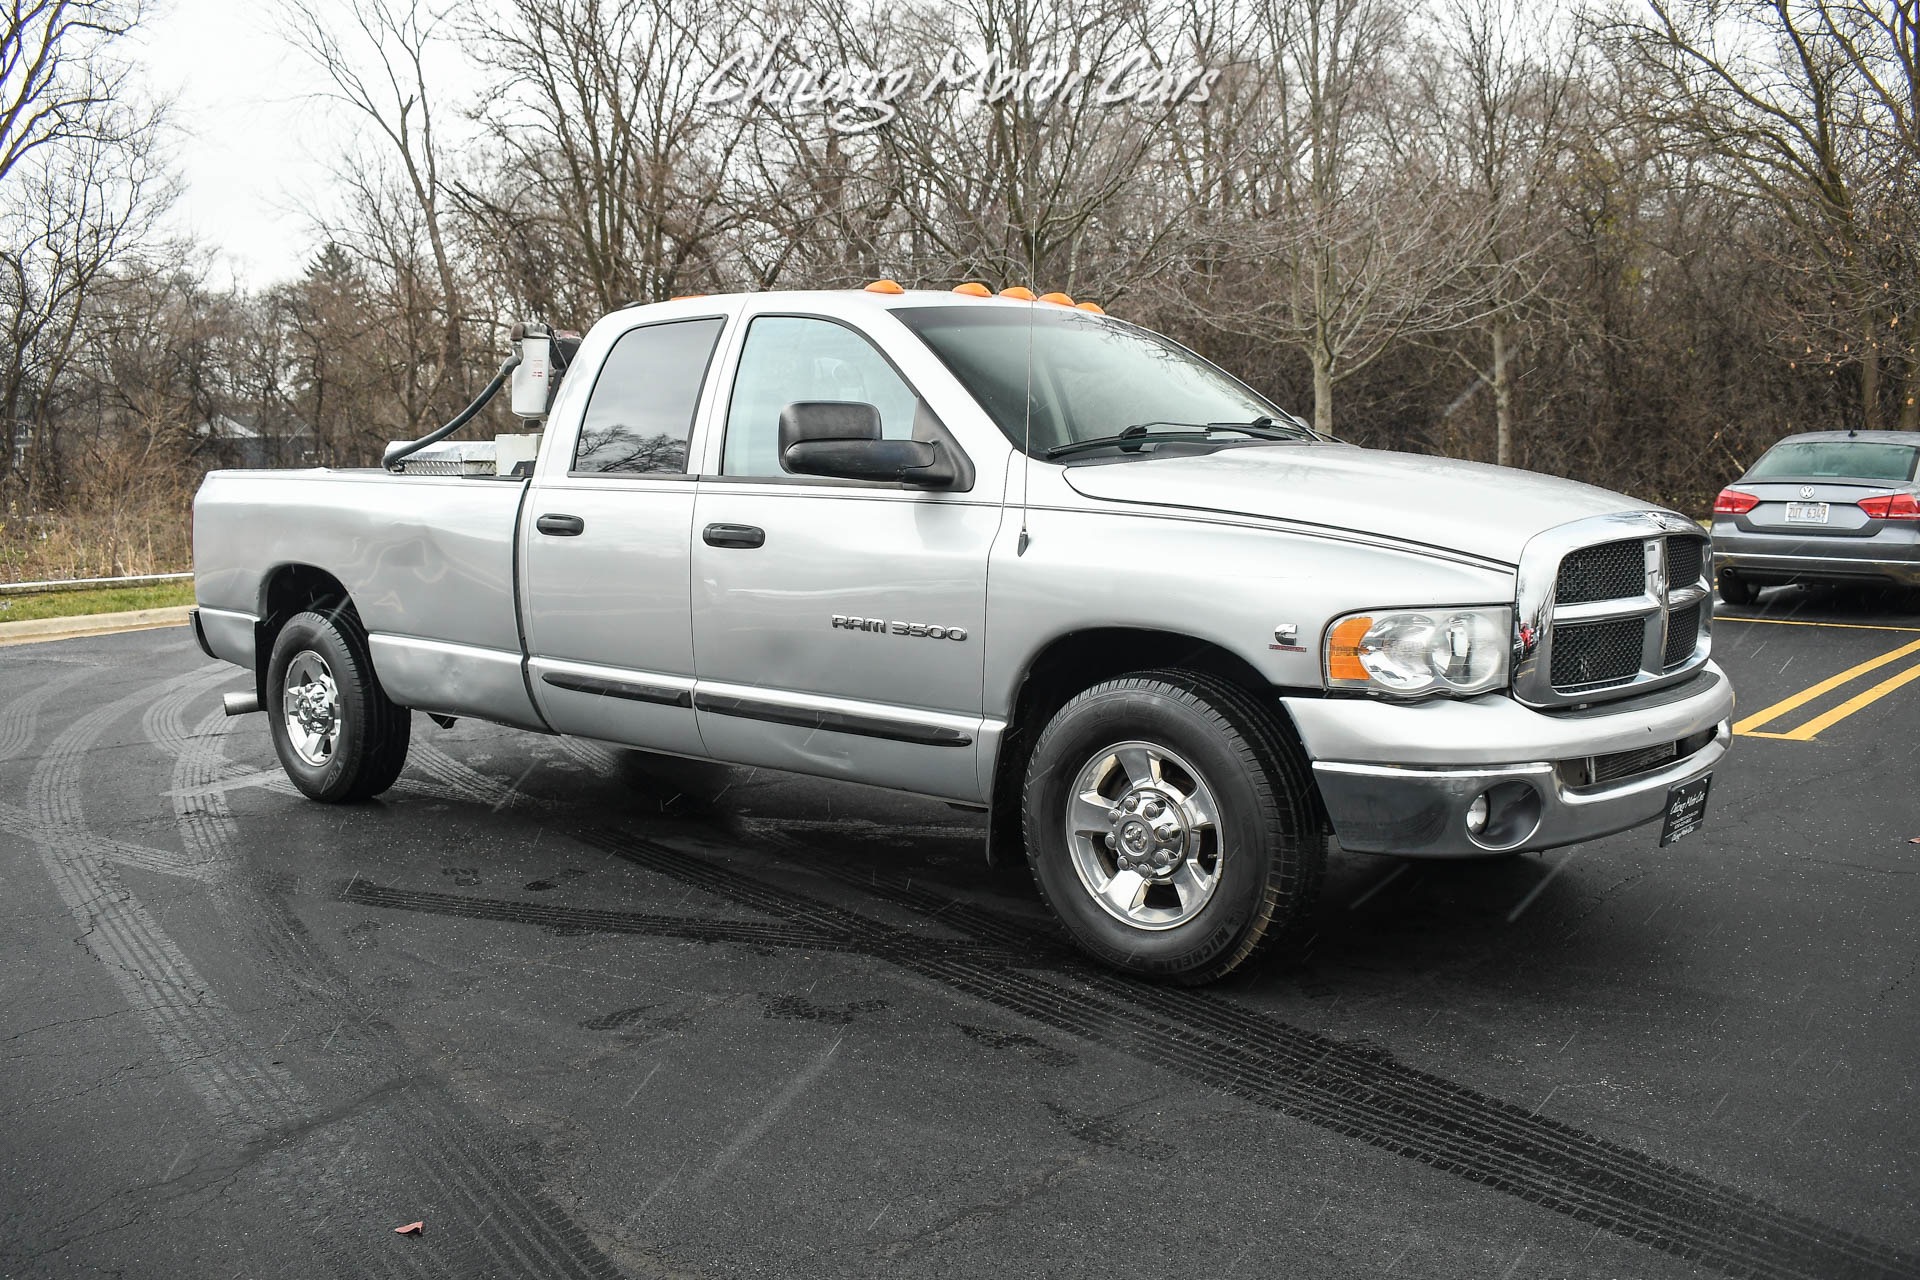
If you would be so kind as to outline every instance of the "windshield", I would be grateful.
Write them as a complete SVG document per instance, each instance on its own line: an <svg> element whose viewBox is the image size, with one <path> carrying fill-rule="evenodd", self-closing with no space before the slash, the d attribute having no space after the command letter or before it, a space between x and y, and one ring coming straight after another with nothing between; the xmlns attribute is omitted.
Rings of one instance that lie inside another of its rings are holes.
<svg viewBox="0 0 1920 1280"><path fill-rule="evenodd" d="M1127 324L1049 304L1028 309L965 306L898 309L892 313L921 337L1015 444L1040 457L1074 442L1113 436L1130 427L1151 424L1153 431L1270 419L1291 425L1292 417L1223 371L1169 340ZM1030 325L1033 393L1027 398Z"/></svg>
<svg viewBox="0 0 1920 1280"><path fill-rule="evenodd" d="M1745 478L1751 480L1779 477L1804 478L1826 477L1900 483L1914 478L1920 447L1870 441L1824 440L1787 442L1776 445L1749 470Z"/></svg>

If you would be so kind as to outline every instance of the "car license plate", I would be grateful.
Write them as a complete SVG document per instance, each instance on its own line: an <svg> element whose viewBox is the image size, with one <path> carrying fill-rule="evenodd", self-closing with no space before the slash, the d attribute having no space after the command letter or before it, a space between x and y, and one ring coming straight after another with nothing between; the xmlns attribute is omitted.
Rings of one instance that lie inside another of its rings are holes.
<svg viewBox="0 0 1920 1280"><path fill-rule="evenodd" d="M1788 523L1825 525L1829 522L1830 504L1823 502L1796 502L1787 504L1786 519Z"/></svg>
<svg viewBox="0 0 1920 1280"><path fill-rule="evenodd" d="M1664 822L1659 842L1662 847L1669 845L1695 831L1703 822L1712 774L1694 780L1669 787Z"/></svg>

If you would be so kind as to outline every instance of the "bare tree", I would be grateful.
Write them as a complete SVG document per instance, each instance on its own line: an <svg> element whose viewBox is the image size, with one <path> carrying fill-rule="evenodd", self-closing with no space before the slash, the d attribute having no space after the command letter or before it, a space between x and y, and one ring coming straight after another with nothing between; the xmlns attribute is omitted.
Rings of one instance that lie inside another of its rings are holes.
<svg viewBox="0 0 1920 1280"><path fill-rule="evenodd" d="M556 0L514 11L477 32L499 77L484 112L495 152L493 188L463 187L462 200L489 240L508 251L496 258L537 310L557 317L592 316L635 300L653 301L715 287L722 270L723 242L744 212L730 195L729 170L744 135L720 129L716 113L701 104L698 90L717 62L729 15L694 0Z"/></svg>
<svg viewBox="0 0 1920 1280"><path fill-rule="evenodd" d="M1450 0L1443 12L1445 34L1425 92L1468 213L1461 223L1479 238L1468 274L1486 345L1483 357L1460 353L1479 384L1489 386L1494 400L1495 462L1504 466L1514 462L1513 370L1516 336L1529 300L1544 282L1544 241L1554 233L1545 207L1560 160L1571 89L1577 72L1578 45L1554 32L1551 19L1519 0Z"/></svg>
<svg viewBox="0 0 1920 1280"><path fill-rule="evenodd" d="M377 144L376 152L358 151L344 158L339 174L358 220L359 245L392 273L414 329L433 325L433 351L430 374L420 375L424 362L411 361L406 399L409 424L415 425L450 400L464 399L467 380L462 281L448 224L448 181L441 113L429 64L437 53L451 55L456 47L439 14L421 0L355 0L348 6L323 4L318 0L283 0L281 32L328 80L325 98L343 106ZM416 244L423 244L430 271L423 273L415 263ZM346 228L333 228L340 238L355 239Z"/></svg>
<svg viewBox="0 0 1920 1280"><path fill-rule="evenodd" d="M138 0L7 0L0 12L0 183L24 159L41 148L95 137L125 100L129 76L125 63L112 56L112 44L136 25L142 13Z"/></svg>
<svg viewBox="0 0 1920 1280"><path fill-rule="evenodd" d="M1912 292L1895 302L1896 281L1888 261L1909 262L1910 227L1897 227L1900 201L1876 200L1892 181L1912 191L1914 16L1910 3L1835 3L1828 0L1751 0L1731 6L1700 0L1654 4L1651 19L1619 25L1636 54L1662 74L1668 97L1650 117L1652 125L1684 130L1721 162L1729 185L1766 204L1794 234L1781 264L1802 276L1791 321L1809 356L1855 373L1858 422L1873 428L1883 423L1887 357L1907 350L1897 332L1900 314L1911 316ZM1920 365L1908 354L1905 386L1896 389L1904 420L1920 423L1920 409L1907 413L1920 389Z"/></svg>
<svg viewBox="0 0 1920 1280"><path fill-rule="evenodd" d="M68 421L61 411L66 376L98 292L150 236L156 216L166 208L172 188L155 155L155 132L118 130L115 136L77 137L39 151L22 162L8 181L0 238L0 419L8 428L0 442L0 481L19 471L28 504L58 499L65 481L61 438Z"/></svg>
<svg viewBox="0 0 1920 1280"><path fill-rule="evenodd" d="M1432 332L1472 323L1486 308L1485 274L1475 270L1486 238L1461 220L1484 216L1449 199L1448 178L1433 142L1413 126L1407 93L1406 14L1383 0L1274 0L1257 9L1245 48L1264 73L1250 86L1258 107L1240 121L1232 200L1217 223L1219 242L1202 250L1216 268L1191 300L1196 320L1301 350L1310 366L1314 425L1332 431L1334 387L1365 370L1409 332Z"/></svg>

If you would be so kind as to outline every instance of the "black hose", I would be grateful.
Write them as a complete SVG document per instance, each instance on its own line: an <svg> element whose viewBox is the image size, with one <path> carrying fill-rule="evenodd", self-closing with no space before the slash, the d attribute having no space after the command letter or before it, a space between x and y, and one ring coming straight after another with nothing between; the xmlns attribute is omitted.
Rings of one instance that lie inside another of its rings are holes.
<svg viewBox="0 0 1920 1280"><path fill-rule="evenodd" d="M397 464L414 453L446 438L468 423L497 393L513 371L521 362L521 356L516 352L505 359L492 379L473 401L449 422L418 440L391 444L384 452L382 466L392 471Z"/></svg>

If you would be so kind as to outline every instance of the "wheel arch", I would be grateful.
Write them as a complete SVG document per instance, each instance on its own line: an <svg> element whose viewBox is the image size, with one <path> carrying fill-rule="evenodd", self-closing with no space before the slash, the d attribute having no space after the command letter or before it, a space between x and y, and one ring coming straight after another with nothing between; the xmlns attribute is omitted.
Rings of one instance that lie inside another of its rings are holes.
<svg viewBox="0 0 1920 1280"><path fill-rule="evenodd" d="M1175 631L1127 627L1101 627L1069 632L1054 638L1030 658L1014 687L1016 691L1007 726L994 760L990 796L989 859L998 863L1024 857L1020 810L1021 787L1028 757L1039 731L1070 698L1087 688L1132 671L1172 668L1205 672L1245 690L1266 711L1275 727L1304 752L1298 731L1278 699L1283 695L1319 691L1293 690L1271 684L1247 659L1216 643Z"/></svg>
<svg viewBox="0 0 1920 1280"><path fill-rule="evenodd" d="M262 580L259 599L258 621L255 626L255 654L254 671L257 693L264 703L266 693L265 682L275 640L287 620L307 610L352 609L352 595L339 579L324 569L305 563L285 563L272 568Z"/></svg>

